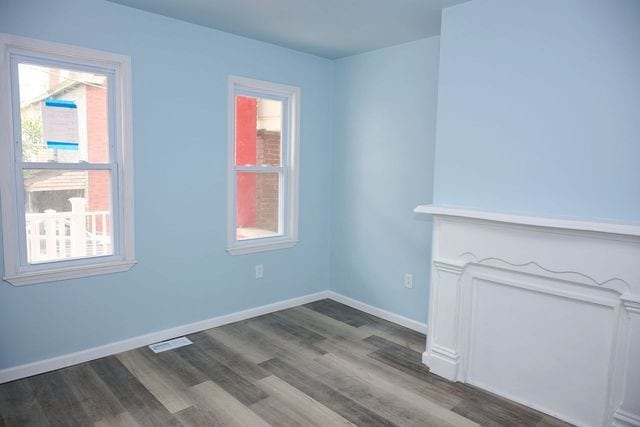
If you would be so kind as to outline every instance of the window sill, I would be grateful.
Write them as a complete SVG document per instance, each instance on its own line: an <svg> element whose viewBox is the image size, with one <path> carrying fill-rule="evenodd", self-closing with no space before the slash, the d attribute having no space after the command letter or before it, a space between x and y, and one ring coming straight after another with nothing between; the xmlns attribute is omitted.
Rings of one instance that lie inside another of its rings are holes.
<svg viewBox="0 0 640 427"><path fill-rule="evenodd" d="M49 282L107 274L127 271L133 267L137 261L133 260L127 260L125 261L118 261L99 264L94 264L54 269L24 272L9 275L4 277L3 279L15 286L22 286Z"/></svg>
<svg viewBox="0 0 640 427"><path fill-rule="evenodd" d="M296 240L287 240L285 241L271 242L267 243L247 245L233 247L227 248L227 252L232 255L241 255L259 252L282 249L290 248L296 245L300 241Z"/></svg>

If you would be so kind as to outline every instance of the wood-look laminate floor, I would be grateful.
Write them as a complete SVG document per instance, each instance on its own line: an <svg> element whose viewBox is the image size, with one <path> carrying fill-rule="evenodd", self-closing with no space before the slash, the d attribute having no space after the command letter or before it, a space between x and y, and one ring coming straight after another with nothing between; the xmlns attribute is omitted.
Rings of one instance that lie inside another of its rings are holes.
<svg viewBox="0 0 640 427"><path fill-rule="evenodd" d="M380 426L469 426L473 425L534 426L560 426L565 424L541 413L463 384L449 382L431 374L420 361L425 342L423 335L330 300L324 300L212 329L188 336L195 344L157 354L145 347L37 376L0 385L0 426L51 425L78 426L219 426L326 426L343 425Z"/></svg>

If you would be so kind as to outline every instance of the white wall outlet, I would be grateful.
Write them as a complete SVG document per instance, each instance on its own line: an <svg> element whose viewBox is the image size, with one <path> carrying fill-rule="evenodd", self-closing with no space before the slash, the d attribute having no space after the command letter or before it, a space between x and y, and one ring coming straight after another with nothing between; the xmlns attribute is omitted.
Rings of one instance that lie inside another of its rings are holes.
<svg viewBox="0 0 640 427"><path fill-rule="evenodd" d="M260 264L255 266L255 277L256 279L260 279L263 278L264 268L262 264Z"/></svg>
<svg viewBox="0 0 640 427"><path fill-rule="evenodd" d="M405 273L404 278L404 286L407 288L412 288L413 286L413 275L408 273Z"/></svg>

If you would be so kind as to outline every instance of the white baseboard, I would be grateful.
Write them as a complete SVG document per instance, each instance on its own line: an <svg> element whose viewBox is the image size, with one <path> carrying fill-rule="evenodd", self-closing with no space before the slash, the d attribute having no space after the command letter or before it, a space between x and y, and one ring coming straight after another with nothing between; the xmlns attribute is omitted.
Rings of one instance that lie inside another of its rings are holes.
<svg viewBox="0 0 640 427"><path fill-rule="evenodd" d="M329 298L368 313L417 331L426 334L427 325L373 306L332 291L322 291L311 294L212 318L127 339L43 360L4 369L0 369L0 384L19 379L97 359L181 336L274 312L297 306L322 299Z"/></svg>
<svg viewBox="0 0 640 427"><path fill-rule="evenodd" d="M329 297L328 291L324 291L249 309L200 321L131 338L39 361L0 370L0 384L11 381L66 367L137 348L158 342L239 321L293 307Z"/></svg>
<svg viewBox="0 0 640 427"><path fill-rule="evenodd" d="M447 356L433 352L429 354L425 351L422 356L422 363L429 367L430 372L451 381L456 381L458 369L458 362Z"/></svg>
<svg viewBox="0 0 640 427"><path fill-rule="evenodd" d="M424 334L427 334L427 324L391 312L365 303L338 293L333 291L327 291L327 297L336 301L373 315Z"/></svg>

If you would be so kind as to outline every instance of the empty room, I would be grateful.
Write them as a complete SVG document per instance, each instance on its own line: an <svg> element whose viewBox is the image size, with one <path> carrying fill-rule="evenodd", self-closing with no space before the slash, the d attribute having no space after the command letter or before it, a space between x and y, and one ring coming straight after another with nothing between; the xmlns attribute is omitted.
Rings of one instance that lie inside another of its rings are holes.
<svg viewBox="0 0 640 427"><path fill-rule="evenodd" d="M0 426L423 426L640 427L640 0L0 0Z"/></svg>

